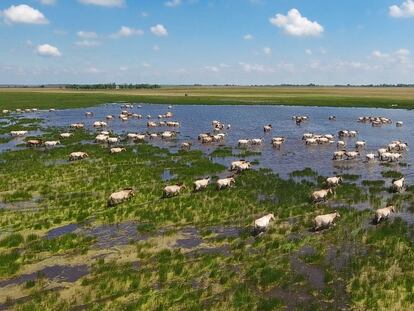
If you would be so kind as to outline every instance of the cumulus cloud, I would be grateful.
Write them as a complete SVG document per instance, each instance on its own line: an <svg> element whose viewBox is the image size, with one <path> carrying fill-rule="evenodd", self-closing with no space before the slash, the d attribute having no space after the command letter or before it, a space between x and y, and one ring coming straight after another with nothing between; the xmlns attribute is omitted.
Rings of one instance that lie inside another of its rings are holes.
<svg viewBox="0 0 414 311"><path fill-rule="evenodd" d="M90 31L78 31L77 34L77 36L83 39L94 39L98 37L97 33Z"/></svg>
<svg viewBox="0 0 414 311"><path fill-rule="evenodd" d="M144 31L140 29L131 28L126 26L122 26L119 31L110 36L113 38L122 38L134 36L142 36L144 33Z"/></svg>
<svg viewBox="0 0 414 311"><path fill-rule="evenodd" d="M272 53L272 49L269 47L264 47L263 50L264 54L269 55Z"/></svg>
<svg viewBox="0 0 414 311"><path fill-rule="evenodd" d="M252 64L241 62L239 64L242 68L242 70L248 73L255 72L263 73L265 72L269 72L273 71L271 69L259 64Z"/></svg>
<svg viewBox="0 0 414 311"><path fill-rule="evenodd" d="M243 39L246 40L250 40L254 39L253 35L249 34L247 34L243 36Z"/></svg>
<svg viewBox="0 0 414 311"><path fill-rule="evenodd" d="M305 17L296 9L291 9L287 15L277 14L273 17L269 19L270 23L275 26L282 29L287 34L293 36L317 36L323 33L324 29L319 23L315 21L311 21Z"/></svg>
<svg viewBox="0 0 414 311"><path fill-rule="evenodd" d="M171 1L166 1L165 4L165 6L170 7L177 7L182 4L182 1L180 0L169 0Z"/></svg>
<svg viewBox="0 0 414 311"><path fill-rule="evenodd" d="M45 16L40 11L29 6L25 4L21 4L23 5L12 6L2 12L5 22L9 24L15 23L32 24L48 24L49 22Z"/></svg>
<svg viewBox="0 0 414 311"><path fill-rule="evenodd" d="M396 18L410 17L414 17L414 1L412 0L405 0L400 6L396 5L393 5L389 7L389 15Z"/></svg>
<svg viewBox="0 0 414 311"><path fill-rule="evenodd" d="M84 71L85 73L90 74L98 74L102 72L102 71L95 67L92 66L87 68Z"/></svg>
<svg viewBox="0 0 414 311"><path fill-rule="evenodd" d="M372 56L376 58L383 59L389 57L389 54L384 53L378 50L374 50L372 53Z"/></svg>
<svg viewBox="0 0 414 311"><path fill-rule="evenodd" d="M38 45L36 49L36 53L41 56L52 57L59 57L62 55L58 48L49 44L41 44L43 45Z"/></svg>
<svg viewBox="0 0 414 311"><path fill-rule="evenodd" d="M215 73L220 72L220 68L216 66L205 66L204 69L208 71L213 72Z"/></svg>
<svg viewBox="0 0 414 311"><path fill-rule="evenodd" d="M168 32L166 28L161 24L157 24L157 25L151 27L150 30L154 35L162 37L163 36L167 36L168 34Z"/></svg>
<svg viewBox="0 0 414 311"><path fill-rule="evenodd" d="M101 6L108 7L121 7L125 5L125 1L123 0L77 0L81 3L84 4Z"/></svg>
<svg viewBox="0 0 414 311"><path fill-rule="evenodd" d="M390 53L385 53L378 50L374 50L371 55L373 58L383 62L384 63L388 63L393 64L397 63L402 64L408 64L412 62L411 58L411 54L410 50L403 48L402 48Z"/></svg>

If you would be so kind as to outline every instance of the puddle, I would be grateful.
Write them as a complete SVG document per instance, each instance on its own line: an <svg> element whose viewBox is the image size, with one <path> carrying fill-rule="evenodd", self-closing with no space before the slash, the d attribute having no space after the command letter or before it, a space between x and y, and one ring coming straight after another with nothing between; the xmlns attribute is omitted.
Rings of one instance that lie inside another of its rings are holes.
<svg viewBox="0 0 414 311"><path fill-rule="evenodd" d="M130 221L122 223L114 224L106 224L101 226L89 228L81 228L80 233L84 235L96 238L96 243L93 245L97 248L110 248L116 246L129 244L132 241L138 241L147 239L150 236L138 233L137 228L138 223Z"/></svg>
<svg viewBox="0 0 414 311"><path fill-rule="evenodd" d="M177 178L177 175L173 174L169 169L165 169L162 174L161 177L164 182L172 180Z"/></svg>
<svg viewBox="0 0 414 311"><path fill-rule="evenodd" d="M274 288L265 294L269 297L276 298L282 300L287 306L286 310L298 310L303 309L298 307L304 307L310 302L314 300L314 297L313 297L307 293L302 289L295 290L291 290L280 288Z"/></svg>
<svg viewBox="0 0 414 311"><path fill-rule="evenodd" d="M316 289L321 290L325 288L325 281L324 283L325 276L325 272L320 269L314 266L305 263L296 257L292 256L290 261L293 272L294 271L298 274L303 275L308 281L311 287L315 288Z"/></svg>
<svg viewBox="0 0 414 311"><path fill-rule="evenodd" d="M198 246L202 243L202 239L200 238L199 233L197 229L193 227L189 227L179 231L183 234L184 238L176 241L176 247L188 249L194 248Z"/></svg>
<svg viewBox="0 0 414 311"><path fill-rule="evenodd" d="M234 227L221 227L217 226L215 227L210 227L209 230L213 233L217 235L217 237L222 238L236 238L240 236L242 230L240 228Z"/></svg>
<svg viewBox="0 0 414 311"><path fill-rule="evenodd" d="M2 288L11 285L19 285L24 283L28 281L34 281L42 277L52 280L60 282L75 282L82 277L89 273L89 268L87 265L69 266L63 266L58 265L47 267L39 271L29 274L22 275L18 277L7 280L0 281L0 288Z"/></svg>
<svg viewBox="0 0 414 311"><path fill-rule="evenodd" d="M53 229L49 230L45 238L48 239L53 239L63 235L66 234L73 232L78 228L78 225L76 224L69 224L67 225Z"/></svg>
<svg viewBox="0 0 414 311"><path fill-rule="evenodd" d="M344 201L340 201L336 200L337 201L328 201L328 203L327 203L331 209L348 208L353 209L358 211L371 210L372 208L371 204L368 201L356 203L349 203Z"/></svg>
<svg viewBox="0 0 414 311"><path fill-rule="evenodd" d="M298 255L302 257L303 256L311 256L315 254L315 251L313 247L309 246L304 246L298 251Z"/></svg>
<svg viewBox="0 0 414 311"><path fill-rule="evenodd" d="M330 246L327 251L327 253L325 257L325 261L329 266L334 268L336 271L340 271L344 269L348 264L352 257L356 255L356 249L350 244L346 244L348 245L342 245L340 249L337 248L333 246Z"/></svg>

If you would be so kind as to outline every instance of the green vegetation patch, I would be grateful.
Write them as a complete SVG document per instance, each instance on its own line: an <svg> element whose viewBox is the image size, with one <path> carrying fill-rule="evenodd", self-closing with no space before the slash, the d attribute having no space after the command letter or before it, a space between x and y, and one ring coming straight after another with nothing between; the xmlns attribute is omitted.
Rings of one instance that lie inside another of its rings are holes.
<svg viewBox="0 0 414 311"><path fill-rule="evenodd" d="M399 178L403 177L403 174L399 172L395 171L391 171L392 170L388 171L385 171L381 172L381 175L385 178L399 179Z"/></svg>

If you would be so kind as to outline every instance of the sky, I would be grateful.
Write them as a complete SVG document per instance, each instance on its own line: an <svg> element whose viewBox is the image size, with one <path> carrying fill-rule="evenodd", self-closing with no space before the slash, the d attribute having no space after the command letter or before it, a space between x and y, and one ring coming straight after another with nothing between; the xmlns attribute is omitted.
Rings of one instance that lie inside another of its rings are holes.
<svg viewBox="0 0 414 311"><path fill-rule="evenodd" d="M0 84L95 83L224 84L352 84L414 83L414 0L196 0L0 0Z"/></svg>

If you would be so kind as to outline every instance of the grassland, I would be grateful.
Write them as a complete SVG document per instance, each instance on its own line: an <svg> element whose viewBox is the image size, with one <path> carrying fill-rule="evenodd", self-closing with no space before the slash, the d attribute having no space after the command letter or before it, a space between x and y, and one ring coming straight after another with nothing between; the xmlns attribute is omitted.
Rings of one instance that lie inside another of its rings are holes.
<svg viewBox="0 0 414 311"><path fill-rule="evenodd" d="M199 151L180 151L176 153L145 143L123 143L128 151L112 156L106 146L93 143L94 132L74 130L74 136L53 149L27 148L0 153L0 307L19 310L315 310L411 310L414 306L414 229L398 218L372 226L373 209L394 203L398 210L414 206L413 187L401 194L388 193L384 180L361 180L359 175L344 175L344 183L337 187L335 195L325 204L313 204L309 198L311 191L325 187L324 177L309 169L292 172L289 179L282 179L269 170L250 170L237 175L235 188L218 191L213 184L201 192L192 192L192 181L203 176L212 176L214 182L219 174L229 174L224 166L214 163L210 158L226 159L241 151L228 147L217 148L208 157ZM33 92L20 92L15 101L11 92L8 108L91 106L89 96L105 101L106 94L73 94L56 92L56 96L69 96L57 105L49 102L52 93L42 91L43 100L32 103ZM21 118L17 115L5 115L12 123L2 122L0 135L16 129L43 130L38 138L55 141L66 128L43 128L38 119ZM316 215L332 211L332 205L342 214L335 227L321 232L312 232L312 221ZM255 238L251 232L253 220L269 212L275 213L276 221L265 234ZM130 200L111 208L107 204L108 195L126 187L133 187L137 194ZM162 198L163 186L182 181L188 188L176 198ZM90 158L70 163L67 156L74 151L86 151ZM383 176L388 182L398 174L389 167L384 167ZM361 211L353 207L367 203L370 209ZM173 180L162 180L166 170Z"/></svg>
<svg viewBox="0 0 414 311"><path fill-rule="evenodd" d="M383 180L364 180L360 186L358 175L346 175L332 198L325 204L313 204L308 197L311 191L325 187L324 177L309 169L292 172L291 178L284 180L269 170L250 170L237 175L235 188L219 191L211 184L205 191L194 193L191 187L193 180L210 175L214 180L227 169L213 162L200 151L173 152L146 143L126 144L127 152L111 156L107 147L93 143L94 132L75 130L74 136L55 149L28 148L0 153L0 307L21 310L324 310L411 310L414 306L414 266L413 229L400 219L390 220L375 226L371 224L373 210L360 211L351 207L368 202L372 209L382 207L384 199L400 208L414 205L414 195L411 188L403 194L389 194ZM333 202L341 215L336 226L321 232L312 232L312 220L317 215L331 211ZM253 220L269 212L275 213L276 221L265 234L255 238L251 233ZM130 200L110 209L106 203L110 193L132 186L137 194ZM10 115L11 124L2 123L2 133L7 133L10 129L41 128L40 120L20 118ZM163 186L181 181L189 187L180 195L172 198L162 198ZM50 268L82 270L78 277L71 279L62 272L59 278L50 276ZM56 140L65 128L43 128L39 139ZM230 146L213 151L209 156L224 159L236 153ZM90 158L81 161L68 162L68 153L81 150L87 152ZM383 176L389 181L397 174L386 166ZM166 181L161 176L168 170L173 179ZM24 102L20 108L30 105Z"/></svg>
<svg viewBox="0 0 414 311"><path fill-rule="evenodd" d="M275 104L313 106L392 108L399 108L412 109L414 105L414 88L400 88L322 87L163 87L158 89L107 91L98 90L94 91L54 89L0 89L0 108L4 109L27 108L55 108L86 107L109 102L117 102L121 101L172 104L194 104L213 105L227 104L231 105L238 104Z"/></svg>

